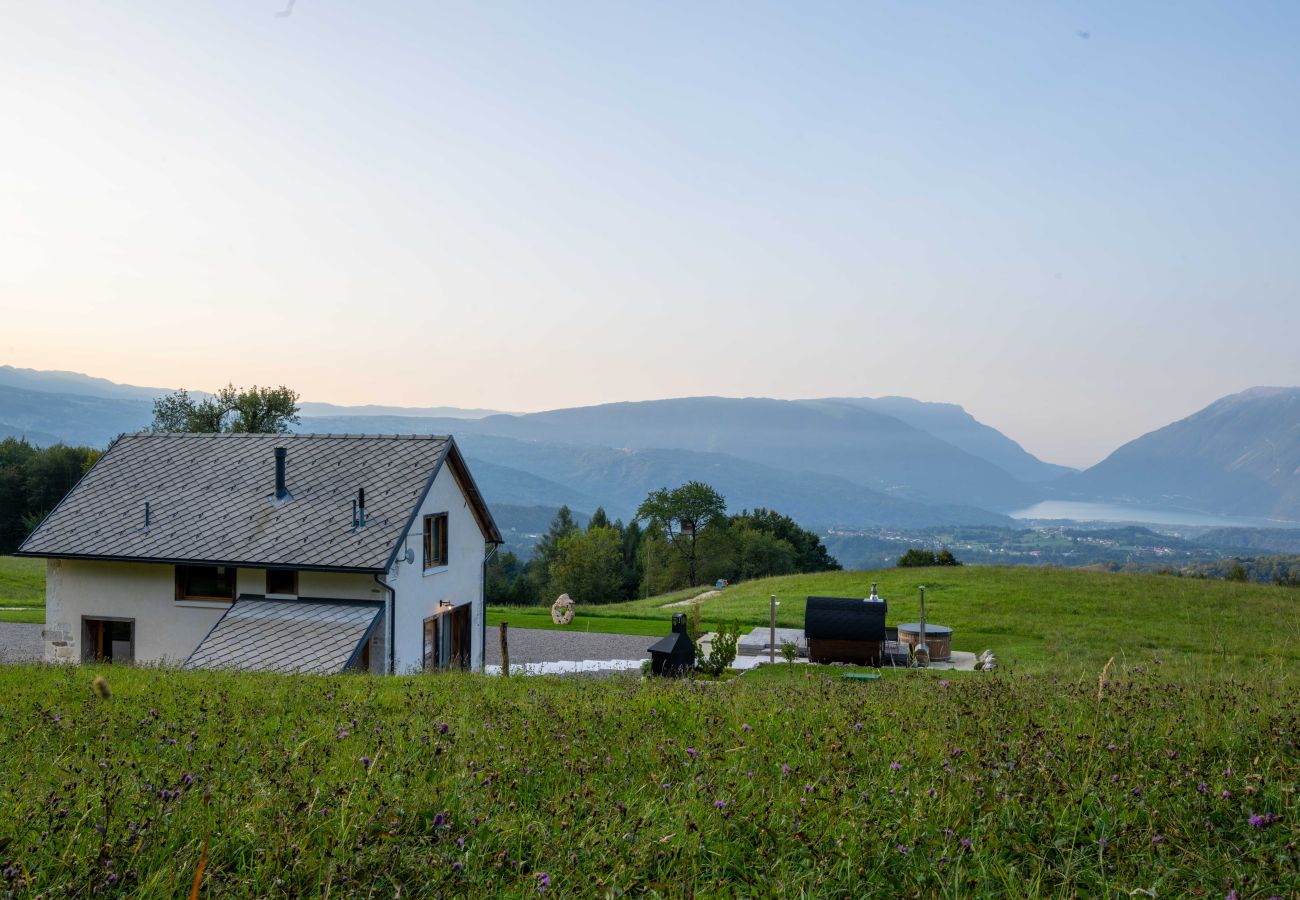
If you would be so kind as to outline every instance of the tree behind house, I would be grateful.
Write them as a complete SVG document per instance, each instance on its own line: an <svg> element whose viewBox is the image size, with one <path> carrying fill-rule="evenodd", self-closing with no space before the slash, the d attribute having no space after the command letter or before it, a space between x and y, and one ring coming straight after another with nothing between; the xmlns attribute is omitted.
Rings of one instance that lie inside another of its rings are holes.
<svg viewBox="0 0 1300 900"><path fill-rule="evenodd" d="M612 526L597 526L585 532L575 532L562 539L555 559L549 566L550 589L549 594L555 596L566 592L576 603L597 604L623 600L624 583L622 537Z"/></svg>
<svg viewBox="0 0 1300 900"><path fill-rule="evenodd" d="M299 424L299 395L289 387L261 388L256 385L246 390L229 384L209 397L197 400L183 389L156 399L153 405L153 420L149 430L157 432L226 433L287 433L290 425Z"/></svg>
<svg viewBox="0 0 1300 900"><path fill-rule="evenodd" d="M692 481L674 489L662 488L651 493L640 506L636 515L637 521L645 521L665 535L686 565L690 584L695 586L698 563L698 540L702 531L723 517L726 510L725 498L713 488L700 482Z"/></svg>
<svg viewBox="0 0 1300 900"><path fill-rule="evenodd" d="M102 454L99 450L87 447L72 447L60 444L45 448L34 447L25 440L10 437L0 441L0 554L12 552L89 469Z"/></svg>

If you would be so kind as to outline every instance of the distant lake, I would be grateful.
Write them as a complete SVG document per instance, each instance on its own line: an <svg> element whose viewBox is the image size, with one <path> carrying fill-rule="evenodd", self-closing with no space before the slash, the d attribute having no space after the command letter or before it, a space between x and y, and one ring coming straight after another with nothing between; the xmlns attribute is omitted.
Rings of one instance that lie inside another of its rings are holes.
<svg viewBox="0 0 1300 900"><path fill-rule="evenodd" d="M1230 527L1292 527L1296 524L1259 518L1226 516L1175 509L1166 509L1114 503L1070 501L1045 501L1008 514L1015 519L1059 519L1086 522L1106 522L1193 526Z"/></svg>

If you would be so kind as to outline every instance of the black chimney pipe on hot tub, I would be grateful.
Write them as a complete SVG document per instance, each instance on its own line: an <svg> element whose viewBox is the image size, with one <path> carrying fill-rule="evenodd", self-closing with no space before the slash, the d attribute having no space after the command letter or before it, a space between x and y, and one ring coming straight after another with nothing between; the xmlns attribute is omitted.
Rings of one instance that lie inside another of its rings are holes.
<svg viewBox="0 0 1300 900"><path fill-rule="evenodd" d="M275 459L275 493L274 495L276 500L283 500L288 495L286 484L286 468L287 448L283 447L278 447L274 449Z"/></svg>

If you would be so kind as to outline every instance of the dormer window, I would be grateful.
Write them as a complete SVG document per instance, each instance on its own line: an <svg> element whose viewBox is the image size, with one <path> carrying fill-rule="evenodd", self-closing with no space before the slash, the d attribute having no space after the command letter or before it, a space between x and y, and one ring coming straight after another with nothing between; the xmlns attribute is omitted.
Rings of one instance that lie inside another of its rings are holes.
<svg viewBox="0 0 1300 900"><path fill-rule="evenodd" d="M423 565L426 570L448 565L448 513L424 516L423 549Z"/></svg>
<svg viewBox="0 0 1300 900"><path fill-rule="evenodd" d="M175 566L175 596L177 600L191 600L229 603L235 599L236 587L236 568L221 566Z"/></svg>
<svg viewBox="0 0 1300 900"><path fill-rule="evenodd" d="M294 570L280 570L266 570L266 595L298 596L298 572Z"/></svg>

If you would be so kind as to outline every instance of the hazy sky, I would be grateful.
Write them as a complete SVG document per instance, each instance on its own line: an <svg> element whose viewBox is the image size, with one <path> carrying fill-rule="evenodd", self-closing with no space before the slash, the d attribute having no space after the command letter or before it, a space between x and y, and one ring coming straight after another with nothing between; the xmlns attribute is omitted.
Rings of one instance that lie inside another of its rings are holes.
<svg viewBox="0 0 1300 900"><path fill-rule="evenodd" d="M959 403L1049 461L1088 465L1124 441L1252 384L1300 384L1300 3L1149 3L458 3L299 0L284 17L285 0L21 2L0 7L0 363L81 371L130 383L209 389L223 383L288 383L313 400L532 409L707 393L783 397L898 394Z"/></svg>

